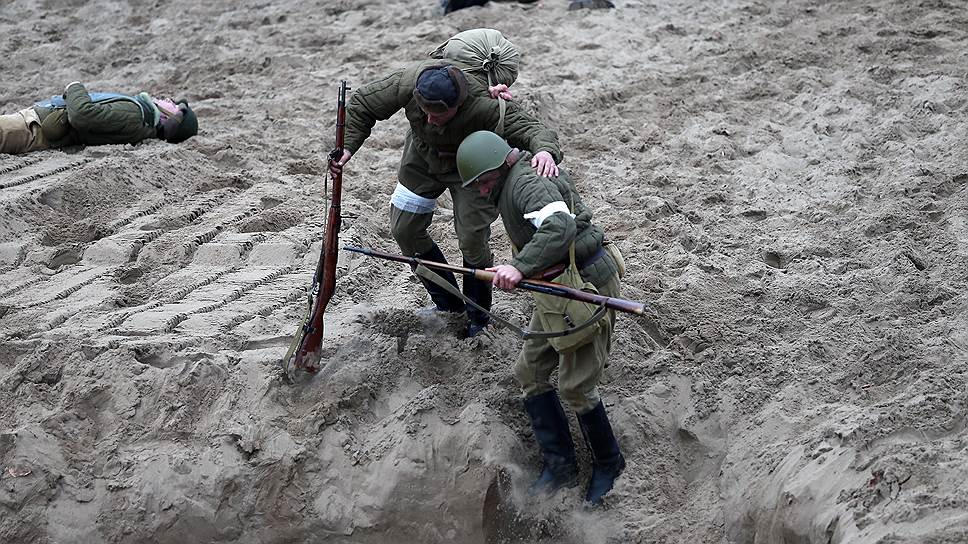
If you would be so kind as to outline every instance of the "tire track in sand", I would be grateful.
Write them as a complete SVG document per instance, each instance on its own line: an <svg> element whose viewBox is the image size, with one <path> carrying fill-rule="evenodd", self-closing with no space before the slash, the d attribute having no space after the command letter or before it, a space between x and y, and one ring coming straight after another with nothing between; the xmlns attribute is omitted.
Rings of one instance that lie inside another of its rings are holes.
<svg viewBox="0 0 968 544"><path fill-rule="evenodd" d="M228 295L215 302L195 309L190 311L178 313L170 318L166 323L164 328L164 332L173 332L178 325L192 316L215 311L239 299L247 293L259 287L269 283L284 275L292 271L293 265L287 265L271 271L267 274L253 281L247 282L236 288ZM240 271L244 274L248 271Z"/></svg>
<svg viewBox="0 0 968 544"><path fill-rule="evenodd" d="M39 157L28 157L21 160L15 163L1 167L0 168L0 176L22 169L26 167L37 163L43 160Z"/></svg>
<svg viewBox="0 0 968 544"><path fill-rule="evenodd" d="M4 190L0 195L7 196L7 189L18 187L32 182L46 178L72 170L75 170L89 162L91 159L80 159L56 166L8 181L0 181L0 190ZM30 163L15 169L14 171L25 167L32 166L37 163ZM42 166L47 165L48 162L60 162L58 161L43 161ZM22 194L22 190L17 192Z"/></svg>

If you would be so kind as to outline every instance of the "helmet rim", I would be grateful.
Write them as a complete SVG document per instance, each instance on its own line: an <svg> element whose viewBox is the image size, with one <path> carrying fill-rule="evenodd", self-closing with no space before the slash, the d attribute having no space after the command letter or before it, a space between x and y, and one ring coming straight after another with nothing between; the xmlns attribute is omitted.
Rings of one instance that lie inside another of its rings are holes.
<svg viewBox="0 0 968 544"><path fill-rule="evenodd" d="M508 156L512 149L503 138L490 131L477 131L465 138L461 143L458 149L457 156L458 171L463 182L462 186L467 187L477 181L480 176L505 164Z"/></svg>

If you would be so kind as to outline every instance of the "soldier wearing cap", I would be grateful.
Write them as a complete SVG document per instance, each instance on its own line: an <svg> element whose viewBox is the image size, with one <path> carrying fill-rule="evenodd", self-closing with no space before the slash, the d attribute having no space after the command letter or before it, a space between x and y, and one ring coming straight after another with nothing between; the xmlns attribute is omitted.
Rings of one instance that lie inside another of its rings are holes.
<svg viewBox="0 0 968 544"><path fill-rule="evenodd" d="M467 77L464 71L472 69L455 61L434 59L410 64L356 90L347 107L344 156L332 166L339 170L361 148L377 121L387 120L402 108L410 125L405 141L396 187L391 197L390 217L392 234L404 254L438 262L446 262L445 256L428 233L437 199L444 191L449 191L453 199L455 229L465 266L479 268L490 266L494 259L489 246L490 224L498 217L494 205L474 191L462 186L455 162L457 146L464 137L478 130L497 130L515 145L534 153L531 164L539 176L556 175L562 157L556 134L514 103L495 100L492 96L506 96L506 86L488 87L474 77ZM438 311L465 312L465 302L432 283L421 279ZM464 278L463 293L482 307L489 309L491 304L491 283ZM469 320L466 336L475 336L490 322L487 314L468 306L466 310ZM447 272L445 279L456 287L457 279Z"/></svg>
<svg viewBox="0 0 968 544"><path fill-rule="evenodd" d="M198 124L196 115L185 100L174 101L168 98L155 98L144 92L132 96L116 93L90 93L81 82L73 82L66 86L63 96L55 96L13 114L0 115L0 153L17 154L46 149L78 145L135 144L146 139L157 138L172 143L180 143L197 134Z"/></svg>
<svg viewBox="0 0 968 544"><path fill-rule="evenodd" d="M593 223L591 210L584 204L563 168L557 176L539 177L527 165L530 153L513 148L494 132L480 131L469 135L458 147L457 162L463 184L496 204L515 252L511 261L487 269L495 272L493 284L502 289L512 289L524 278L574 258L582 280L593 285L600 295L618 298L624 262L615 245L606 243L602 229ZM598 388L610 349L616 311L610 310L600 319L597 332L588 339L561 352L546 338L526 339L513 369L545 464L541 474L532 486L534 492L548 492L577 485L576 455L567 420L558 395L576 412L581 430L592 456L592 475L584 497L592 504L598 505L626 466L611 427ZM533 331L546 331L537 308L528 327ZM556 369L558 373L557 391L550 378Z"/></svg>

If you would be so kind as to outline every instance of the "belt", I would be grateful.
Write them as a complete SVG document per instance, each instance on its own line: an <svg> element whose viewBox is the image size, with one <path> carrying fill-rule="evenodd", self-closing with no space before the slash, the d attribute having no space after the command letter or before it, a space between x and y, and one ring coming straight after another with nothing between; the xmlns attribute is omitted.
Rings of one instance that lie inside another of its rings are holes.
<svg viewBox="0 0 968 544"><path fill-rule="evenodd" d="M583 270L587 268L596 262L604 256L605 252L604 245L600 245L597 250L597 251L587 258L581 261L576 263L576 265L579 270Z"/></svg>
<svg viewBox="0 0 968 544"><path fill-rule="evenodd" d="M532 278L550 280L560 275L568 266L568 260L553 266L538 273ZM576 262L576 266L579 272L590 266L599 260L606 252L603 244L590 256L586 259Z"/></svg>

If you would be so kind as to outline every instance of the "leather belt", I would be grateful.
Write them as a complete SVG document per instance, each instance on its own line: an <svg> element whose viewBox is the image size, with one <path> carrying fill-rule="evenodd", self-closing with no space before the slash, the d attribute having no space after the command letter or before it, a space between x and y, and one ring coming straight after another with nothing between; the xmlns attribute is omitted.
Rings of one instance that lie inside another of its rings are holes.
<svg viewBox="0 0 968 544"><path fill-rule="evenodd" d="M579 270L583 270L590 266L596 262L605 255L605 251L604 244L598 247L597 251L590 256L588 258L576 263Z"/></svg>

